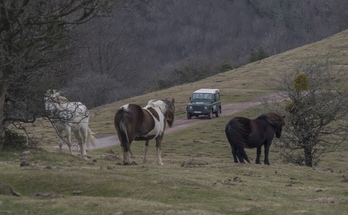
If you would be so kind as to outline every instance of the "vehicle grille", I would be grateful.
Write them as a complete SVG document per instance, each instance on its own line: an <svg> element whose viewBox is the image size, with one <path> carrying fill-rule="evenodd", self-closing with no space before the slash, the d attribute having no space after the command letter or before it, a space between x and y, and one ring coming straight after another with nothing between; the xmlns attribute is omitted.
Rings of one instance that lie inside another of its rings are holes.
<svg viewBox="0 0 348 215"><path fill-rule="evenodd" d="M205 110L204 107L205 106L193 106L193 111L201 111Z"/></svg>

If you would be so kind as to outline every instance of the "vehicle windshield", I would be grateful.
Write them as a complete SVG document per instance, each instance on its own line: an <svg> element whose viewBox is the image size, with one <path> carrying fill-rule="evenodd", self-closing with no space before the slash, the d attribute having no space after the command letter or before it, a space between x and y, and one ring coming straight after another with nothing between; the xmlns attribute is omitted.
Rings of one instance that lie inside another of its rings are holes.
<svg viewBox="0 0 348 215"><path fill-rule="evenodd" d="M192 100L211 100L212 98L212 94L206 93L194 93L192 96Z"/></svg>

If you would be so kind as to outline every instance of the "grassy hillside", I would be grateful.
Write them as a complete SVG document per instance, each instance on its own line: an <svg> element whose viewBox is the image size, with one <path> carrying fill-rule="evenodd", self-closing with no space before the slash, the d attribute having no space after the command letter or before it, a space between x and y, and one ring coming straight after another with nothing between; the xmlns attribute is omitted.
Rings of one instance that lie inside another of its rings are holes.
<svg viewBox="0 0 348 215"><path fill-rule="evenodd" d="M153 140L150 142L149 161L148 165L127 166L117 165L120 161L120 147L113 147L89 151L91 159L86 161L66 153L59 153L52 147L57 143L53 130L44 120L30 130L41 140L42 150L30 150L23 152L14 151L0 152L0 214L185 214L344 214L348 209L348 146L344 145L339 149L326 155L318 166L311 168L281 163L276 144L281 144L278 139L271 148L270 157L271 166L251 164L234 164L224 132L225 125L232 115L214 119L202 124L165 136L163 143L163 158L164 166L155 165L156 158ZM221 88L222 100L223 104L250 100L258 95L270 93L270 77L275 77L282 71L293 69L294 65L304 60L329 56L337 69L348 64L348 31L344 31L322 41L292 50L197 82L139 96L100 107L93 110L95 114L90 123L92 129L99 137L106 134L114 134L113 117L118 107L126 103L134 103L145 105L149 99L176 98L176 117L183 117L185 113L185 106L193 90L200 88ZM136 162L141 163L143 143L135 142L132 147ZM239 115L253 117L260 115L256 108L242 111ZM255 159L256 150L247 150L251 161ZM10 196L10 187L22 195L20 197ZM30 166L20 167L22 161L30 162ZM115 154L107 152L111 149Z"/></svg>

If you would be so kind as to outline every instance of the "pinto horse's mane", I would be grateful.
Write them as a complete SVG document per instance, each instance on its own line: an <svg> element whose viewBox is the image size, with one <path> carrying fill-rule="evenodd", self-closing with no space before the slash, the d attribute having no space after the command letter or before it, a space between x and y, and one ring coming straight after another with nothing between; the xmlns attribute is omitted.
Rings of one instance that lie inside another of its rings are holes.
<svg viewBox="0 0 348 215"><path fill-rule="evenodd" d="M165 114L169 111L174 112L173 107L173 106L170 101L166 100L160 100L154 101L156 100L150 100L147 105L147 107L150 107L155 108L157 107L161 110L162 114L167 115Z"/></svg>
<svg viewBox="0 0 348 215"><path fill-rule="evenodd" d="M166 103L163 102L163 100L159 100L155 101L156 100L150 100L147 105L147 107L153 107L153 108L157 107L161 109L162 111L162 109L166 109L167 106Z"/></svg>

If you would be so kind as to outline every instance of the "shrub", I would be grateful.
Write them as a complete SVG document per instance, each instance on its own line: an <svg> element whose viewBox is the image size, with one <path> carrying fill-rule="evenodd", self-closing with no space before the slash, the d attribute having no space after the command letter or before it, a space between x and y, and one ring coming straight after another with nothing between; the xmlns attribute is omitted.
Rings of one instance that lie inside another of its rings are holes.
<svg viewBox="0 0 348 215"><path fill-rule="evenodd" d="M258 50L251 53L249 59L249 63L255 62L263 59L269 57L269 55L265 52L263 48L259 48Z"/></svg>
<svg viewBox="0 0 348 215"><path fill-rule="evenodd" d="M27 139L26 137L11 130L7 129L6 131L5 129L5 139L4 148L10 149L10 148L14 149L27 148Z"/></svg>
<svg viewBox="0 0 348 215"><path fill-rule="evenodd" d="M309 89L308 80L307 75L303 73L301 73L297 75L296 76L293 81L293 85L294 89L298 91L307 90Z"/></svg>
<svg viewBox="0 0 348 215"><path fill-rule="evenodd" d="M227 62L225 62L220 66L219 71L221 72L225 72L233 69L233 67Z"/></svg>

